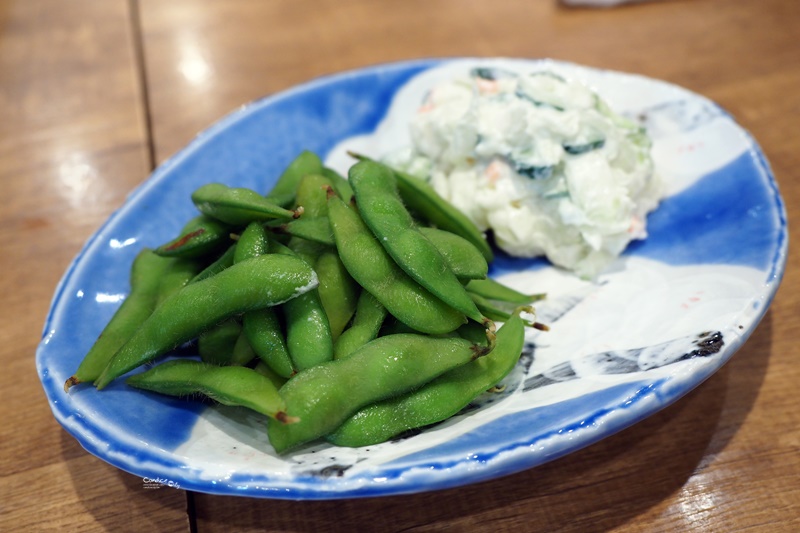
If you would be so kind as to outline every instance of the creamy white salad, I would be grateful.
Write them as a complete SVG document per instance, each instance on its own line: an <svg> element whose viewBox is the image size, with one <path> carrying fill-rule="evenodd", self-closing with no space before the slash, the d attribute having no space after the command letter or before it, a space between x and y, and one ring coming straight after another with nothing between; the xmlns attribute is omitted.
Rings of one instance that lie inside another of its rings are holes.
<svg viewBox="0 0 800 533"><path fill-rule="evenodd" d="M387 162L429 181L439 193L462 210L483 230L492 230L496 244L510 255L526 257L545 256L554 264L574 271L582 277L593 278L621 253L632 240L646 238L646 215L658 205L661 191L650 154L650 141L640 124L614 113L598 95L585 86L547 71L521 75L496 69L477 69L464 78L451 80L431 90L410 123L412 146L388 156Z"/></svg>

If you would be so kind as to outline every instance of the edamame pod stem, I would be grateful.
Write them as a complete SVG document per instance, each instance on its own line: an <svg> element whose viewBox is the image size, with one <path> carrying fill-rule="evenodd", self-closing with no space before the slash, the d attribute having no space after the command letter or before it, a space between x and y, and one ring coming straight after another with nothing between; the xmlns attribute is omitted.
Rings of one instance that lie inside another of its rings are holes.
<svg viewBox="0 0 800 533"><path fill-rule="evenodd" d="M491 300L495 300L511 304L522 305L526 305L545 298L545 294L528 294L522 293L491 278L471 280L466 286L467 291Z"/></svg>
<svg viewBox="0 0 800 533"><path fill-rule="evenodd" d="M398 195L394 173L387 167L371 161L360 161L351 167L349 176L361 217L377 238L379 242L400 267L412 278L438 298L475 321L483 322L484 318L442 255L433 243L414 227L413 219Z"/></svg>
<svg viewBox="0 0 800 533"><path fill-rule="evenodd" d="M466 321L465 316L433 295L406 274L392 259L367 227L355 209L347 206L338 196L331 194L328 199L329 215L340 257L348 272L362 287L368 291L394 316L414 329L423 333L438 334L451 332Z"/></svg>
<svg viewBox="0 0 800 533"><path fill-rule="evenodd" d="M130 274L130 292L105 327L96 341L84 357L74 375L67 379L64 386L65 392L73 385L83 382L92 381L98 378L112 357L150 315L156 307L161 279L163 275L174 262L174 259L160 257L151 250L145 248L134 259Z"/></svg>
<svg viewBox="0 0 800 533"><path fill-rule="evenodd" d="M482 253L469 241L454 233L436 228L425 226L417 228L439 251L449 267L459 280L484 279L488 274L488 265Z"/></svg>
<svg viewBox="0 0 800 533"><path fill-rule="evenodd" d="M408 430L427 426L449 418L459 412L483 392L494 386L510 373L519 360L524 341L524 325L517 312L498 329L495 347L489 354L445 373L418 389L406 394L364 407L348 419L325 439L332 443L341 446L356 447L377 444L388 440Z"/></svg>
<svg viewBox="0 0 800 533"><path fill-rule="evenodd" d="M254 221L272 220L277 218L290 219L299 217L302 212L299 208L294 211L288 210L273 203L254 191L244 188L234 188L218 183L209 183L198 188L192 195L192 200L196 206L202 213L221 221L233 225L244 225Z"/></svg>
<svg viewBox="0 0 800 533"><path fill-rule="evenodd" d="M156 254L168 257L177 257L196 258L205 256L222 247L228 241L231 230L230 226L208 216L201 215L189 221L183 228L178 237L160 246L154 250Z"/></svg>
<svg viewBox="0 0 800 533"><path fill-rule="evenodd" d="M299 373L285 384L279 391L287 406L286 414L299 420L295 425L268 424L269 440L278 453L328 434L361 407L413 389L450 370L485 354L485 350L461 338L434 338L424 335L405 334L379 338L367 344L347 358L325 363Z"/></svg>
<svg viewBox="0 0 800 533"><path fill-rule="evenodd" d="M348 328L344 330L334 344L334 359L341 359L350 355L362 346L376 338L387 315L387 310L370 292L363 290L359 295L352 323Z"/></svg>
<svg viewBox="0 0 800 533"><path fill-rule="evenodd" d="M202 394L224 405L245 407L287 424L293 420L285 415L285 405L275 386L267 377L252 369L239 366L218 366L186 359L168 361L155 366L144 372L130 376L125 382L130 385L142 389L173 396L186 396L196 394Z"/></svg>
<svg viewBox="0 0 800 533"><path fill-rule="evenodd" d="M205 280L189 284L163 302L117 352L94 383L100 390L123 374L167 352L180 344L196 337L211 326L224 319L243 312L279 304L287 301L316 287L318 281L315 272L303 261L294 257L270 254L253 258L234 265L216 275Z"/></svg>
<svg viewBox="0 0 800 533"><path fill-rule="evenodd" d="M491 262L493 258L493 253L484 235L478 228L466 215L440 196L430 184L423 180L396 169L390 169L395 173L399 194L407 206L423 217L434 226L458 234L471 242L481 251L487 262ZM365 156L351 152L350 155L360 160L370 160Z"/></svg>
<svg viewBox="0 0 800 533"><path fill-rule="evenodd" d="M272 190L265 196L275 203L284 207L290 206L294 202L296 193L301 179L308 174L319 174L322 170L322 163L318 156L312 152L307 150L300 153L287 167L278 179Z"/></svg>

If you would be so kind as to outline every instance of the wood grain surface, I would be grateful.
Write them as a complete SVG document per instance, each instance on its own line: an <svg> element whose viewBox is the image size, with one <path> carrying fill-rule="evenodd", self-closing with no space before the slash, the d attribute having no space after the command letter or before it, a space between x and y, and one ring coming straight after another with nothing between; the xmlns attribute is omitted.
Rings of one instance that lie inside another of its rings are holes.
<svg viewBox="0 0 800 533"><path fill-rule="evenodd" d="M554 0L409 0L403 1L333 0L0 0L0 178L5 190L0 218L0 364L6 379L6 418L0 429L0 531L374 531L800 531L800 416L798 408L800 285L796 239L792 236L785 278L769 312L744 346L725 367L687 396L652 417L593 446L537 468L500 479L450 490L408 496L326 502L298 502L210 496L166 488L156 489L88 454L54 419L38 380L34 355L55 286L85 241L153 169L210 124L247 102L319 76L382 62L423 57L476 56L548 57L664 79L710 97L732 114L760 143L777 178L792 225L800 207L800 43L800 2L785 0L661 0L605 9L565 8Z"/></svg>

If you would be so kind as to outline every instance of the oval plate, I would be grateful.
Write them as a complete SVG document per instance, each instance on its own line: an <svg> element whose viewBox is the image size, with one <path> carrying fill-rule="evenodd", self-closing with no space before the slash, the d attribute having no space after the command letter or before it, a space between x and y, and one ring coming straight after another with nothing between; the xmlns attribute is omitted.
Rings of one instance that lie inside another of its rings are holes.
<svg viewBox="0 0 800 533"><path fill-rule="evenodd" d="M89 452L130 473L181 488L210 493L293 499L322 499L400 494L452 487L513 473L565 455L621 430L677 400L717 370L742 345L766 311L784 272L788 230L783 203L767 162L754 140L714 103L681 88L652 79L547 60L459 59L418 61L377 66L317 80L248 105L218 122L158 169L92 237L68 269L56 291L37 354L37 368L55 417ZM303 149L313 150L342 172L351 164L347 148L378 156L408 143L407 120L431 85L476 66L495 66L520 71L548 69L586 83L600 93L616 111L640 119L653 137L655 166L668 185L668 196L648 220L649 239L635 243L596 283L585 282L540 260L519 260L498 254L490 274L521 290L549 293L537 308L539 320L552 325L549 333L530 333L520 364L506 381L504 393L487 394L453 419L402 439L363 449L345 449L318 443L278 457L266 439L264 419L244 410L193 403L132 390L119 380L100 393L84 385L65 393L63 385L126 295L130 263L141 247L154 247L170 239L195 212L189 193L210 180L267 192L282 169Z"/></svg>

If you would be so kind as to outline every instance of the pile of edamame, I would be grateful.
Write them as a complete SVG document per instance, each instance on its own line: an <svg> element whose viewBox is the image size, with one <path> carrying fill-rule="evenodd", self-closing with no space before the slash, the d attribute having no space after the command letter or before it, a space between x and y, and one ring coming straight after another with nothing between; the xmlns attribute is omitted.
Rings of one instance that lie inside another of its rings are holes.
<svg viewBox="0 0 800 533"><path fill-rule="evenodd" d="M132 263L129 294L64 387L91 382L99 390L143 364L149 368L126 377L128 385L166 395L195 397L200 394L220 403L245 407L268 416L268 439L278 454L320 438L341 446L363 446L383 442L407 431L439 422L456 414L479 395L495 386L513 369L521 353L525 327L547 328L521 316L533 314L532 303L543 296L523 294L487 277L492 251L478 228L423 181L359 155L346 180L306 150L291 163L268 194L211 182L191 194L199 215L188 222L176 238L156 248L142 250ZM198 357L160 358L191 342Z"/></svg>

